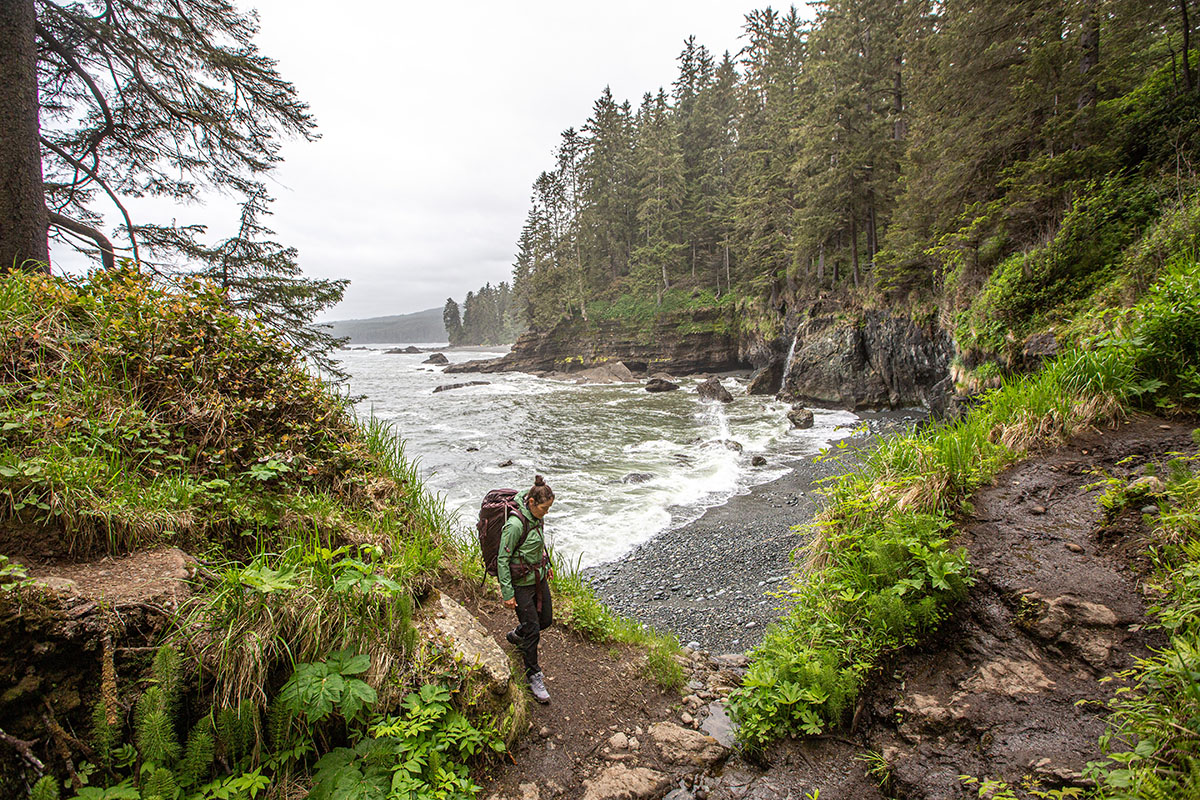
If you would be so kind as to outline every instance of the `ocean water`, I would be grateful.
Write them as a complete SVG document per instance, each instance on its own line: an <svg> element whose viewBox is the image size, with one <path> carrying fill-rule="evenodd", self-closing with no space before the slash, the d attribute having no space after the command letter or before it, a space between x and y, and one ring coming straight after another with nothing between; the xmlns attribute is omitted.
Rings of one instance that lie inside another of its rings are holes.
<svg viewBox="0 0 1200 800"><path fill-rule="evenodd" d="M732 404L704 402L696 395L697 378L678 378L679 392L646 393L643 382L612 385L580 385L517 373L444 375L441 367L424 364L429 354L388 354L384 350L405 345L379 345L367 350L341 350L336 356L349 376L350 394L362 397L357 410L390 422L406 442L406 455L416 461L428 488L442 496L459 529L472 531L483 494L495 487L527 488L540 473L555 491L556 501L546 519L548 535L557 552L586 567L614 560L663 531L695 520L707 509L787 473L798 460L812 456L833 441L849 435L859 417L847 411L814 409L814 427L794 431L786 417L788 406L767 397L745 395L745 380L727 376L721 381L735 398ZM451 363L502 356L506 350L443 351ZM435 393L436 386L470 381L488 383ZM766 457L766 466L752 466L754 455Z"/></svg>

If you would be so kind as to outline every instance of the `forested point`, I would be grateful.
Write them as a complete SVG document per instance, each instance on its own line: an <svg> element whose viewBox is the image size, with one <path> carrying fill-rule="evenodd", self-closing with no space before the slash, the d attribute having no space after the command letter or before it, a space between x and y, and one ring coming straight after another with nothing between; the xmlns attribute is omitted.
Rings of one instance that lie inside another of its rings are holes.
<svg viewBox="0 0 1200 800"><path fill-rule="evenodd" d="M741 51L717 56L689 37L673 85L645 93L636 107L604 90L581 128L564 130L552 166L537 177L514 265L513 290L524 322L539 332L569 317L652 313L674 294L735 302L744 330L777 333L776 312L826 299L853 308L883 306L929 318L937 313L965 350L1003 351L1007 340L1070 318L1104 284L1107 301L1124 302L1150 283L1162 260L1147 252L1136 263L1114 266L1122 249L1164 212L1193 218L1198 100L1192 14L1186 1L1009 2L835 1L812 4L813 17L766 8L746 14ZM1196 228L1183 222L1179 234L1192 242Z"/></svg>

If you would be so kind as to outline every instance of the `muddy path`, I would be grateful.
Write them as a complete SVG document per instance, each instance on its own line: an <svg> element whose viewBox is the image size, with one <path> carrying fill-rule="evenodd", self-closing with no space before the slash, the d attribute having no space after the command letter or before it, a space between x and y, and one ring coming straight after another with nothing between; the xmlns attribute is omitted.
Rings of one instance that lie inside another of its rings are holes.
<svg viewBox="0 0 1200 800"><path fill-rule="evenodd" d="M628 660L635 657L588 643L569 632L551 632L545 665L564 700L535 710L532 730L510 763L493 769L483 796L499 798L669 798L673 800L799 800L818 791L822 800L895 797L932 799L977 797L958 776L1001 778L1015 784L1033 777L1045 788L1086 785L1081 773L1087 761L1099 757L1098 740L1104 729L1103 703L1119 684L1100 680L1130 665L1159 641L1147 628L1141 558L1149 528L1139 508L1105 524L1098 508L1096 483L1103 474L1130 481L1165 463L1173 452L1196 452L1190 435L1197 421L1137 418L1112 429L1087 433L1060 449L1038 455L1005 472L972 499L973 512L958 529L978 578L969 599L924 647L901 653L882 669L865 692L858 728L842 735L776 744L759 764L746 763L736 753L681 777L650 748L617 754L629 769L644 764L673 778L655 787L630 779L625 787L602 792L594 781L615 755L607 740L614 732L646 731L660 719L699 726L708 705L695 708L680 697L656 692ZM711 692L705 674L711 660L699 653L690 661L694 682L683 693ZM501 639L511 611L488 615L486 598L474 608ZM572 685L570 699L561 690Z"/></svg>

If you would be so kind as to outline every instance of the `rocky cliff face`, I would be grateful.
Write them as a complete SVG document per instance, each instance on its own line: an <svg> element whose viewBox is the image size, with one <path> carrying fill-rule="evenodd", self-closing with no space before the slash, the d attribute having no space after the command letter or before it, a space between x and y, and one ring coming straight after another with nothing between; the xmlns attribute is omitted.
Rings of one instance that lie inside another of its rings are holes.
<svg viewBox="0 0 1200 800"><path fill-rule="evenodd" d="M679 374L736 369L747 366L740 358L731 320L720 311L713 310L702 314L670 315L651 323L633 324L618 320L594 320L587 322L577 318L562 322L550 331L525 333L517 341L508 355L493 361L474 361L446 368L446 373L518 371L536 373L578 371L614 361L624 362L631 370Z"/></svg>
<svg viewBox="0 0 1200 800"><path fill-rule="evenodd" d="M921 326L908 318L872 311L855 318L820 316L803 320L797 328L794 341L785 360L780 394L787 399L825 407L842 407L853 410L921 405L936 410L943 408L953 385L950 375L950 362L954 352L953 340L946 332L935 326Z"/></svg>
<svg viewBox="0 0 1200 800"><path fill-rule="evenodd" d="M785 399L823 407L840 407L852 410L923 406L942 412L952 385L949 363L955 351L950 335L933 325L919 325L907 317L871 311L854 318L831 314L810 315L797 322L794 335L771 343L751 336L736 337L734 320L714 310L696 315L671 315L650 323L631 323L619 320L568 320L545 332L526 332L506 357L491 361L473 361L445 368L447 373L518 371L536 373L570 373L621 360L634 372L686 374L753 367L757 370L749 390L751 394L779 394Z"/></svg>

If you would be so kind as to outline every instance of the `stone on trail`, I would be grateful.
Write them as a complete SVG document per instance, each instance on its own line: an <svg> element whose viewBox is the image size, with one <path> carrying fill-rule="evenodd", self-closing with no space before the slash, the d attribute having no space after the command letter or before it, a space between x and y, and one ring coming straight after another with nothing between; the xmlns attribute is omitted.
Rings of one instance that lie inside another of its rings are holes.
<svg viewBox="0 0 1200 800"><path fill-rule="evenodd" d="M508 659L495 640L474 616L460 604L444 594L440 594L437 604L431 604L434 611L433 625L449 640L452 650L465 664L478 666L487 678L489 689L496 695L504 694L509 686L511 670Z"/></svg>
<svg viewBox="0 0 1200 800"><path fill-rule="evenodd" d="M664 761L673 764L708 768L724 760L729 755L729 749L723 746L713 737L695 730L687 729L669 722L660 722L651 726L649 733Z"/></svg>
<svg viewBox="0 0 1200 800"><path fill-rule="evenodd" d="M708 709L708 715L704 720L701 726L701 731L705 734L712 737L723 747L732 748L735 742L735 732L733 723L726 710L726 704L723 700L709 704Z"/></svg>
<svg viewBox="0 0 1200 800"><path fill-rule="evenodd" d="M619 763L605 768L596 778L584 781L585 792L582 800L646 800L660 796L672 782L670 776L652 769L644 767L631 768Z"/></svg>

